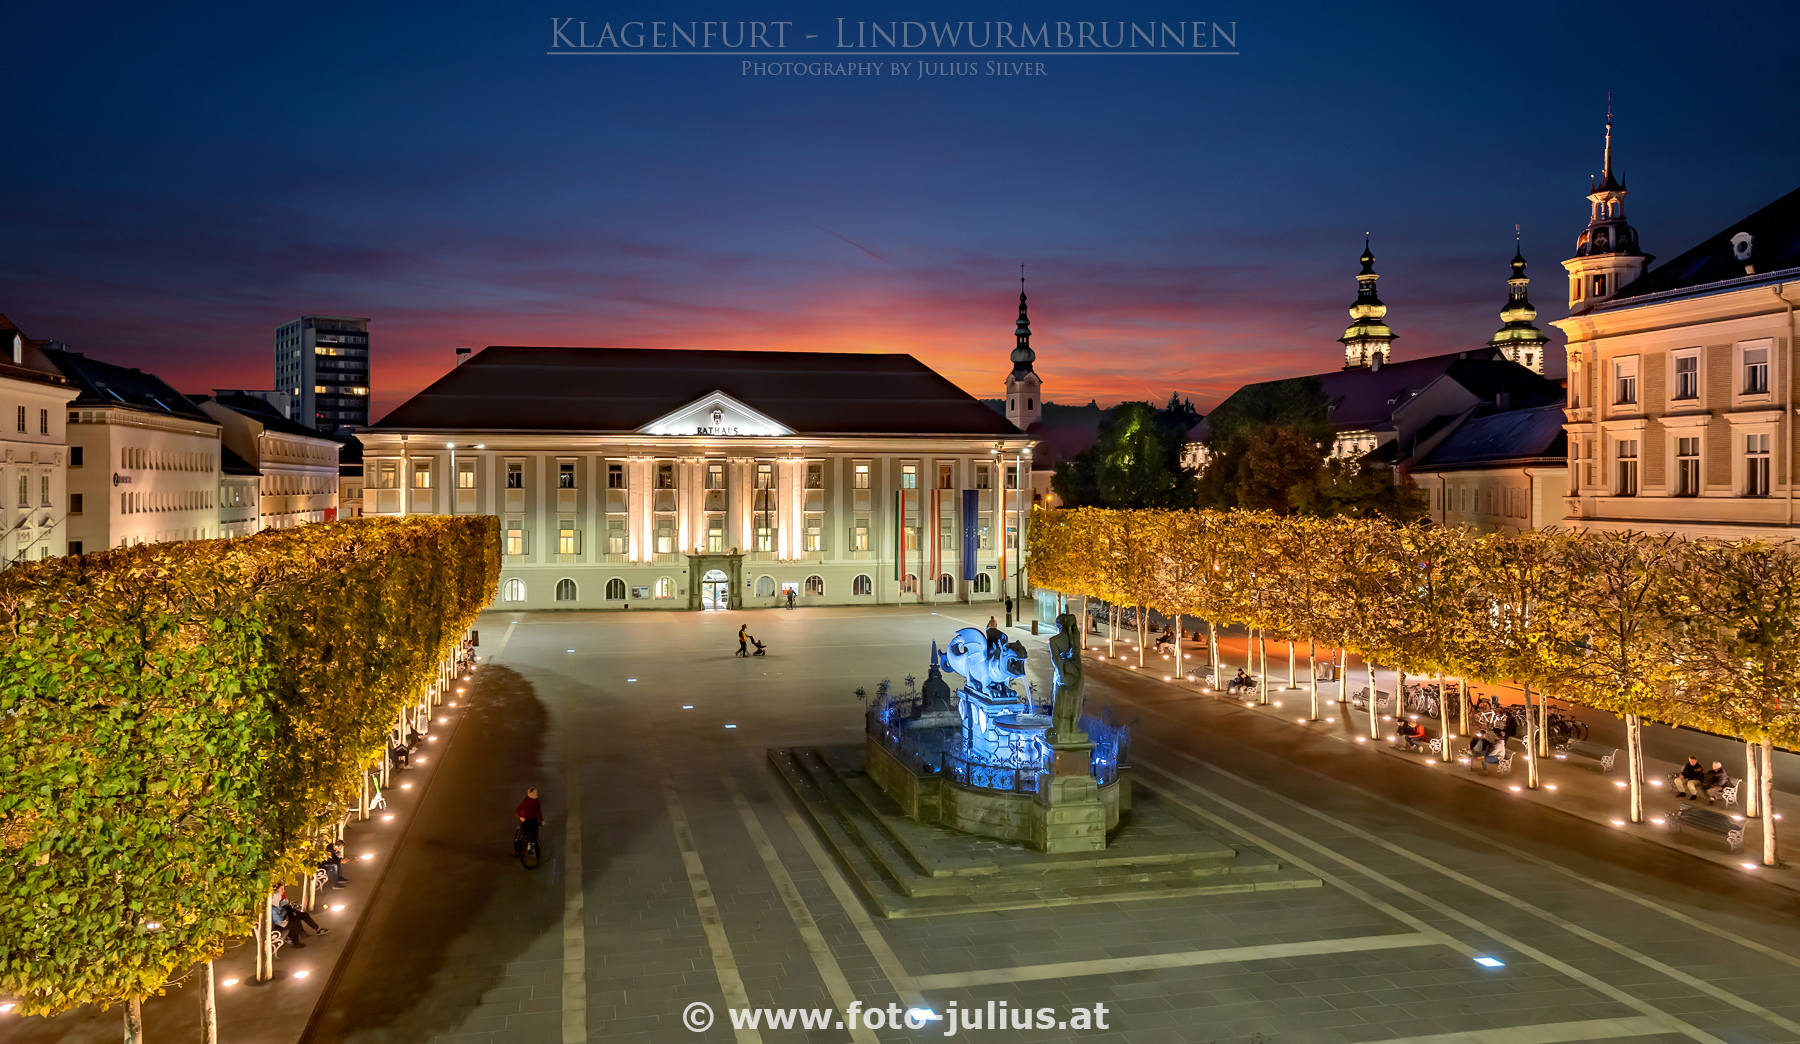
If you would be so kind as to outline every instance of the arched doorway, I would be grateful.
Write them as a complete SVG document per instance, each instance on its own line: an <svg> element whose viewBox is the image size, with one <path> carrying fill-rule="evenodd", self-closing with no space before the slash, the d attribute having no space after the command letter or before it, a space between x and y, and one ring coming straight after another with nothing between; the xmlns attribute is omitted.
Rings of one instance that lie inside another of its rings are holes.
<svg viewBox="0 0 1800 1044"><path fill-rule="evenodd" d="M718 569L710 569L704 575L701 582L701 607L705 610L723 610L729 608L730 594L730 582L726 573Z"/></svg>

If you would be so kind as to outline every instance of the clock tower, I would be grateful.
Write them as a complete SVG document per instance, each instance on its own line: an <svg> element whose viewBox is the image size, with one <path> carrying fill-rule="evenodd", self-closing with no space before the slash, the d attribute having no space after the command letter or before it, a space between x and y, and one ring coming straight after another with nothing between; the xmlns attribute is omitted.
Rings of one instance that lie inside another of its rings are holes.
<svg viewBox="0 0 1800 1044"><path fill-rule="evenodd" d="M1378 368L1389 361L1390 345L1397 337L1384 320L1388 307L1378 299L1376 287L1379 276L1373 269L1374 257L1366 240L1364 254L1359 258L1363 268L1357 276L1358 296L1348 311L1353 320L1340 340L1345 346L1344 369L1363 368Z"/></svg>
<svg viewBox="0 0 1800 1044"><path fill-rule="evenodd" d="M1012 369L1005 382L1006 402L1005 415L1007 420L1023 431L1038 423L1042 413L1041 382L1032 365L1036 354L1030 346L1031 331L1022 277L1019 309L1015 332L1015 346L1011 353Z"/></svg>
<svg viewBox="0 0 1800 1044"><path fill-rule="evenodd" d="M1590 224L1578 238L1576 256L1562 263L1570 277L1569 306L1571 314L1580 315L1616 295L1619 290L1636 278L1653 259L1639 250L1636 231L1626 222L1622 201L1628 193L1623 182L1616 179L1613 170L1612 113L1608 109L1602 174L1590 184Z"/></svg>

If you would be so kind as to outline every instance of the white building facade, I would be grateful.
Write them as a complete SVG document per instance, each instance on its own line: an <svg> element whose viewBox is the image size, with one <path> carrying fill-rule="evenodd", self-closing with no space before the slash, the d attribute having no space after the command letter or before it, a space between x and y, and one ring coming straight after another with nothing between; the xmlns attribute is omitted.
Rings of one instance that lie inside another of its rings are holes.
<svg viewBox="0 0 1800 1044"><path fill-rule="evenodd" d="M732 608L796 604L947 604L1000 601L1017 581L1021 512L1029 507L1018 476L1029 473L1029 436L907 355L489 347L358 436L363 446L366 515L485 514L501 519L501 608Z"/></svg>
<svg viewBox="0 0 1800 1044"><path fill-rule="evenodd" d="M66 405L77 393L75 387L51 365L38 347L4 317L0 315L0 569L14 563L64 555L68 550L68 518L70 507L67 484Z"/></svg>

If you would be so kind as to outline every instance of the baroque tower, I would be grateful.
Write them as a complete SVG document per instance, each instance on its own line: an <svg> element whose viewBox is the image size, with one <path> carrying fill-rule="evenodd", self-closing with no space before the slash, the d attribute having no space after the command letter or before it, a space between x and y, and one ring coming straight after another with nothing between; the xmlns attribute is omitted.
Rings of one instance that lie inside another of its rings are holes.
<svg viewBox="0 0 1800 1044"><path fill-rule="evenodd" d="M1373 269L1374 258L1366 240L1364 254L1359 258L1363 268L1357 277L1359 295L1348 311L1353 320L1340 340L1345 346L1345 369L1364 367L1377 368L1389 362L1390 346L1397 336L1383 320L1388 309L1377 297L1376 284L1379 277Z"/></svg>
<svg viewBox="0 0 1800 1044"><path fill-rule="evenodd" d="M1615 178L1613 169L1612 114L1608 108L1602 174L1590 184L1590 224L1578 238L1575 258L1562 262L1570 277L1569 307L1572 314L1582 314L1612 297L1640 274L1653 258L1639 251L1636 231L1626 222L1622 200L1628 193L1623 183Z"/></svg>
<svg viewBox="0 0 1800 1044"><path fill-rule="evenodd" d="M1015 332L1015 346L1011 353L1012 369L1006 380L1006 419L1023 431L1038 423L1042 415L1041 382L1032 365L1036 356L1029 343L1031 334L1023 276L1021 277L1021 292L1019 296L1019 309Z"/></svg>
<svg viewBox="0 0 1800 1044"><path fill-rule="evenodd" d="M1534 325L1537 312L1528 300L1527 291L1529 280L1525 275L1526 263L1517 247L1511 264L1513 276L1508 280L1509 297L1500 314L1503 324L1488 344L1500 350L1504 357L1541 375L1544 370L1544 348L1550 337Z"/></svg>

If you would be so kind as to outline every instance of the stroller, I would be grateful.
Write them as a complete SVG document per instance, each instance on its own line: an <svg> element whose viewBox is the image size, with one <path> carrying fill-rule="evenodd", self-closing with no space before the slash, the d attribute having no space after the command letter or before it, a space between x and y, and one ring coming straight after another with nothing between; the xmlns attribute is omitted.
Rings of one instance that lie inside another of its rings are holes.
<svg viewBox="0 0 1800 1044"><path fill-rule="evenodd" d="M748 636L750 642L754 647L754 652L750 654L753 656L764 656L766 653L766 647L761 641L753 636Z"/></svg>

